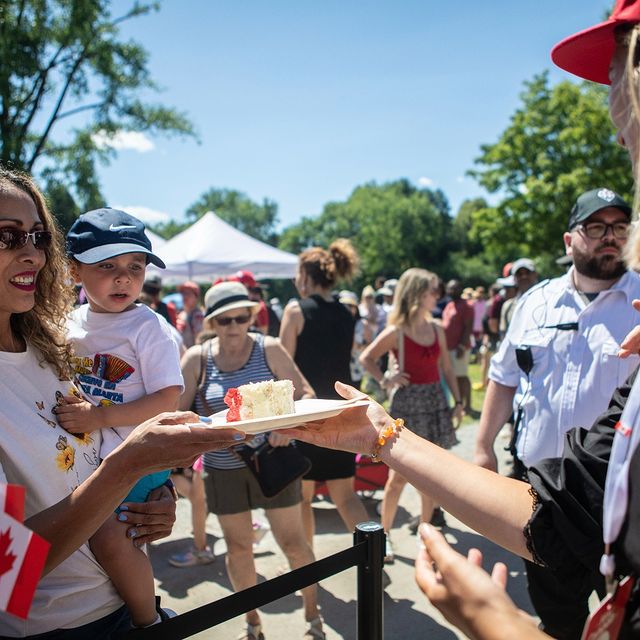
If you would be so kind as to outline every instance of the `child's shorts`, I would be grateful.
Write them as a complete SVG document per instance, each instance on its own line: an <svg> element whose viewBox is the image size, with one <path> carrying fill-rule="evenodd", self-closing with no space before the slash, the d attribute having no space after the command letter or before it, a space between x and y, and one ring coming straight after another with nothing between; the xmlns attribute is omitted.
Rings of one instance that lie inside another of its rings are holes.
<svg viewBox="0 0 640 640"><path fill-rule="evenodd" d="M132 502L141 503L146 502L148 496L151 491L163 485L170 475L170 470L166 470L148 475L143 477L134 485L129 493L122 502Z"/></svg>

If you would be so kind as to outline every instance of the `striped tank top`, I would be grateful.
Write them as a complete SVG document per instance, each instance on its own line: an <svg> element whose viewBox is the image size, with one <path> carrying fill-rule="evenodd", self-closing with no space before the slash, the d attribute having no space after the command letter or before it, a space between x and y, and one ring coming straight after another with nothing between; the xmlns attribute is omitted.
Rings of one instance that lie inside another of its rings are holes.
<svg viewBox="0 0 640 640"><path fill-rule="evenodd" d="M210 342L204 346L207 350L206 373L204 388L204 393L209 409L215 413L227 409L223 399L228 389L237 387L241 385L275 379L275 376L267 364L264 348L264 336L259 333L250 333L249 337L254 342L249 360L240 369L233 371L220 371L217 367L211 354ZM239 469L246 465L229 450L208 452L204 454L204 466L216 469ZM198 412L206 412L199 394L196 394L195 403ZM262 434L257 436L252 440L251 445L255 447L264 441L266 435Z"/></svg>

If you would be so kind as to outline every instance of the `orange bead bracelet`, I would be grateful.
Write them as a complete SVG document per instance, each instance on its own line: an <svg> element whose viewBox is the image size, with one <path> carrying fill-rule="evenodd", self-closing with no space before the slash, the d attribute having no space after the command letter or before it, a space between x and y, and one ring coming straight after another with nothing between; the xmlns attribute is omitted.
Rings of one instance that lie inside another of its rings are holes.
<svg viewBox="0 0 640 640"><path fill-rule="evenodd" d="M404 422L403 418L393 419L393 422L379 433L373 453L371 455L371 459L375 462L381 462L380 455L381 450L389 440L399 435L400 432L404 426Z"/></svg>

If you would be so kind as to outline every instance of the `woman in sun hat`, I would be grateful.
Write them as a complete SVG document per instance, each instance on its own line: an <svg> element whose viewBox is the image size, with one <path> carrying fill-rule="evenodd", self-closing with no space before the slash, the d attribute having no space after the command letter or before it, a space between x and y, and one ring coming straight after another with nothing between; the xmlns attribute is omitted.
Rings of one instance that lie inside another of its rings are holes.
<svg viewBox="0 0 640 640"><path fill-rule="evenodd" d="M247 288L238 281L223 281L211 287L205 294L204 328L215 333L215 337L189 349L181 361L185 387L179 406L189 408L194 404L199 415L209 415L227 408L223 400L228 389L244 384L276 379L292 379L296 399L315 397L313 390L277 339L250 330L260 305L250 298ZM263 495L257 482L243 461L229 449L219 456L216 450L204 455L204 481L209 511L217 515L227 544L226 563L229 577L236 592L254 585L257 581L253 552L254 532L251 509L264 508L276 541L284 552L292 569L314 561L313 552L305 539L300 508L301 496L300 480L294 482L275 497L268 498ZM324 636L317 606L317 586L310 586L302 590L307 626L305 640L321 640ZM246 627L240 637L244 640L259 640L263 638L259 613L253 610L246 613ZM290 440L275 432L267 437L273 446L287 445ZM252 439L251 446L258 446L268 435L261 434Z"/></svg>
<svg viewBox="0 0 640 640"><path fill-rule="evenodd" d="M575 429L568 433L562 458L545 460L529 469L530 485L506 478L463 462L396 425L381 407L372 403L367 412L354 409L321 423L288 431L291 436L317 444L366 453L374 453L392 468L401 471L454 515L479 532L517 554L552 568L561 578L598 569L611 580L640 574L640 384L634 376L614 394L609 408L589 430ZM469 637L486 639L513 637L530 639L547 637L505 596L506 567L495 566L492 579L478 567L482 557L473 549L467 560L451 549L440 534L424 523L419 529L424 544L416 563L417 584L449 620L460 626ZM638 187L640 136L640 0L618 0L610 19L566 39L555 47L551 56L559 66L586 79L611 85L610 112L620 140L629 150ZM637 584L620 606L624 616L619 636L611 629L592 634L589 638L627 639L640 637L640 590ZM632 269L640 266L640 231L637 225L627 246L627 262ZM622 356L640 349L640 331L634 331L623 341ZM354 389L337 385L344 398L360 397Z"/></svg>

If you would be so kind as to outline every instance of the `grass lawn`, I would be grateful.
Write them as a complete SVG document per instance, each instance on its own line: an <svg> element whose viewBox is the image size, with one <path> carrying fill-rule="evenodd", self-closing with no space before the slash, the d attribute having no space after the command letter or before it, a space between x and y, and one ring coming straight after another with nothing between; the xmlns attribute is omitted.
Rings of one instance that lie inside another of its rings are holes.
<svg viewBox="0 0 640 640"><path fill-rule="evenodd" d="M481 381L481 369L480 364L469 364L469 377L471 381L472 388L471 399L471 405L474 410L481 411L483 406L485 395L486 393L484 389L478 390L473 389L473 385ZM472 423L477 421L467 416L463 420L463 425Z"/></svg>

